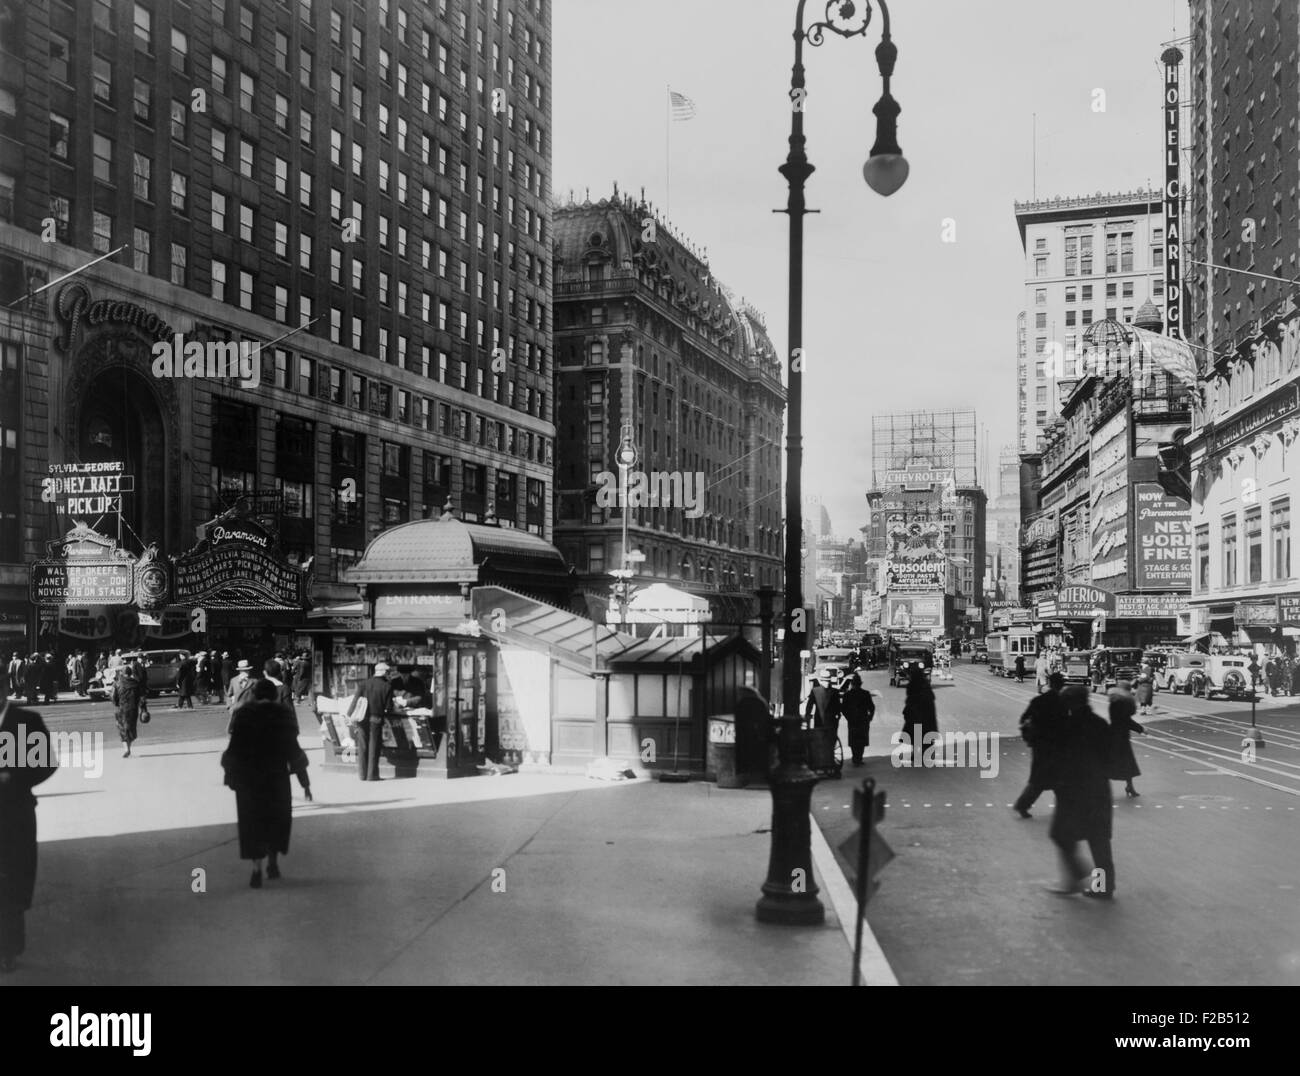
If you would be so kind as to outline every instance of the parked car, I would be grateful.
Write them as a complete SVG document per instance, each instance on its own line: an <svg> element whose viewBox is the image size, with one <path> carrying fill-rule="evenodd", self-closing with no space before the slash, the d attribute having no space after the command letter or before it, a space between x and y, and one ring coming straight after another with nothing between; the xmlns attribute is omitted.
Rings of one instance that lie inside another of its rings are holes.
<svg viewBox="0 0 1300 1076"><path fill-rule="evenodd" d="M1165 666L1157 675L1157 681L1164 690L1171 692L1180 692L1189 695L1193 693L1193 677L1199 674L1203 678L1208 655L1197 652L1172 652L1167 654Z"/></svg>
<svg viewBox="0 0 1300 1076"><path fill-rule="evenodd" d="M145 665L149 696L174 692L180 664L191 655L188 650L153 650L123 654L123 660L130 660L139 655ZM119 668L115 666L93 675L88 687L88 697L92 699L111 699L112 686Z"/></svg>
<svg viewBox="0 0 1300 1076"><path fill-rule="evenodd" d="M1240 655L1208 655L1203 670L1196 670L1189 678L1192 684L1192 694L1209 699L1217 693L1231 699L1249 699L1255 695L1251 685L1251 675L1249 667L1249 657Z"/></svg>
<svg viewBox="0 0 1300 1076"><path fill-rule="evenodd" d="M914 669L923 669L927 678L931 678L935 662L933 645L927 642L915 641L908 641L900 644L890 668L890 686L905 686Z"/></svg>

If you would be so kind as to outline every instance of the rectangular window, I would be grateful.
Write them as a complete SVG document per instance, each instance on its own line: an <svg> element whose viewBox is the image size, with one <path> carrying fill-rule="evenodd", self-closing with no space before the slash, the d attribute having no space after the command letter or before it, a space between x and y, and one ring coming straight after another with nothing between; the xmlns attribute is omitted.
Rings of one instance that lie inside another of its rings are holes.
<svg viewBox="0 0 1300 1076"><path fill-rule="evenodd" d="M215 52L211 56L212 86L214 93L223 96L228 94L228 82L229 64L225 57Z"/></svg>
<svg viewBox="0 0 1300 1076"><path fill-rule="evenodd" d="M227 209L227 195L215 190L211 194L211 226L216 231L225 232L227 225L226 221Z"/></svg>
<svg viewBox="0 0 1300 1076"><path fill-rule="evenodd" d="M1224 518L1222 522L1223 574L1223 587L1231 587L1237 585L1238 549L1238 523L1235 515Z"/></svg>
<svg viewBox="0 0 1300 1076"><path fill-rule="evenodd" d="M53 157L65 160L69 158L71 121L66 117L54 112L50 112L50 150Z"/></svg>
<svg viewBox="0 0 1300 1076"><path fill-rule="evenodd" d="M171 61L172 69L182 75L186 75L188 68L188 39L186 34L173 26L171 33Z"/></svg>
<svg viewBox="0 0 1300 1076"><path fill-rule="evenodd" d="M1261 582L1263 578L1263 536L1262 507L1257 506L1246 511L1245 516L1246 574L1246 582L1252 584Z"/></svg>
<svg viewBox="0 0 1300 1076"><path fill-rule="evenodd" d="M239 10L239 34L240 40L248 44L254 44L256 40L256 14L254 8L246 4L241 4Z"/></svg>
<svg viewBox="0 0 1300 1076"><path fill-rule="evenodd" d="M241 241L250 244L254 242L254 211L252 206L241 203L239 213L240 221L239 234Z"/></svg>
<svg viewBox="0 0 1300 1076"><path fill-rule="evenodd" d="M224 129L214 124L211 130L211 151L213 159L217 162L223 164L227 164L228 142L228 135Z"/></svg>
<svg viewBox="0 0 1300 1076"><path fill-rule="evenodd" d="M187 249L183 244L171 242L170 277L172 283L179 286L185 286L187 282Z"/></svg>
<svg viewBox="0 0 1300 1076"><path fill-rule="evenodd" d="M66 84L70 82L71 62L71 42L69 38L57 33L51 33L49 50L50 64L50 74L56 80Z"/></svg>
<svg viewBox="0 0 1300 1076"><path fill-rule="evenodd" d="M181 173L173 171L171 175L171 208L178 213L187 214L188 210L188 177Z"/></svg>
<svg viewBox="0 0 1300 1076"><path fill-rule="evenodd" d="M288 255L288 247L289 237L288 226L282 221L276 220L274 226L275 231L274 244L274 251L276 256L282 258L287 259Z"/></svg>
<svg viewBox="0 0 1300 1076"><path fill-rule="evenodd" d="M241 70L239 77L239 101L240 107L243 111L250 112L254 110L256 87L256 83L252 74Z"/></svg>
<svg viewBox="0 0 1300 1076"><path fill-rule="evenodd" d="M151 244L151 233L142 228L136 227L133 231L133 247L132 251L133 267L137 272L148 274L151 270L150 260Z"/></svg>
<svg viewBox="0 0 1300 1076"><path fill-rule="evenodd" d="M173 140L183 143L187 141L188 107L186 102L172 99L171 103L170 118L170 135Z"/></svg>
<svg viewBox="0 0 1300 1076"><path fill-rule="evenodd" d="M106 183L112 183L113 141L106 136L94 132L93 137L93 153L94 159L93 170L95 178Z"/></svg>
<svg viewBox="0 0 1300 1076"><path fill-rule="evenodd" d="M312 269L312 237L308 234L304 233L299 236L299 264L301 269L309 271Z"/></svg>
<svg viewBox="0 0 1300 1076"><path fill-rule="evenodd" d="M1196 593L1203 593L1208 591L1210 586L1210 546L1209 525L1197 526L1195 535L1196 549Z"/></svg>
<svg viewBox="0 0 1300 1076"><path fill-rule="evenodd" d="M1286 580L1291 578L1291 559L1290 514L1289 498L1273 501L1270 507L1270 526L1272 553L1272 579L1277 580Z"/></svg>
<svg viewBox="0 0 1300 1076"><path fill-rule="evenodd" d="M142 48L147 53L152 52L152 15L149 9L139 3L134 3L134 34L137 46Z"/></svg>
<svg viewBox="0 0 1300 1076"><path fill-rule="evenodd" d="M151 161L149 157L140 153L134 153L133 188L135 196L146 201L152 200L151 171Z"/></svg>
<svg viewBox="0 0 1300 1076"><path fill-rule="evenodd" d="M287 34L277 30L275 34L274 42L275 64L277 70L288 73L289 40Z"/></svg>
<svg viewBox="0 0 1300 1076"><path fill-rule="evenodd" d="M239 276L239 306L246 310L251 310L253 305L253 277L251 273L241 270Z"/></svg>
<svg viewBox="0 0 1300 1076"><path fill-rule="evenodd" d="M112 248L112 240L113 218L108 214L97 211L93 211L93 225L92 246L93 250L99 253L108 253Z"/></svg>

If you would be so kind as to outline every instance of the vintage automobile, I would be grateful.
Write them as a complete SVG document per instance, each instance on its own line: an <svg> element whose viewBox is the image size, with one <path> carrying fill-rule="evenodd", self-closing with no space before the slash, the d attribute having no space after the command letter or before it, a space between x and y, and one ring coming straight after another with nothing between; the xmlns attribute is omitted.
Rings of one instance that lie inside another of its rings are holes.
<svg viewBox="0 0 1300 1076"><path fill-rule="evenodd" d="M149 697L174 691L180 663L191 655L188 650L155 650L133 652L123 655L125 660L139 656L145 664ZM94 675L88 684L88 697L95 701L111 698L113 684L117 671L115 666Z"/></svg>
<svg viewBox="0 0 1300 1076"><path fill-rule="evenodd" d="M1089 684L1091 680L1091 667L1092 651L1086 650L1079 651L1067 651L1061 658L1061 671L1067 684Z"/></svg>
<svg viewBox="0 0 1300 1076"><path fill-rule="evenodd" d="M1094 692L1108 689L1115 686L1119 681L1127 681L1131 684L1136 680L1143 662L1143 651L1139 648L1118 647L1101 649L1099 656L1103 676L1093 675L1091 686Z"/></svg>
<svg viewBox="0 0 1300 1076"><path fill-rule="evenodd" d="M1193 695L1208 699L1219 694L1231 699L1251 699L1255 693L1251 685L1250 658L1244 655L1224 655L1215 654L1206 656L1204 669L1195 670L1189 677Z"/></svg>
<svg viewBox="0 0 1300 1076"><path fill-rule="evenodd" d="M974 643L972 647L970 659L971 663L983 663L988 664L989 660L989 651L987 642L981 640Z"/></svg>
<svg viewBox="0 0 1300 1076"><path fill-rule="evenodd" d="M862 635L858 647L859 658L862 665L869 669L876 668L885 664L888 660L888 648L884 637L877 633L867 633Z"/></svg>
<svg viewBox="0 0 1300 1076"><path fill-rule="evenodd" d="M1193 677L1204 676L1208 655L1198 652L1172 652L1165 655L1166 661L1164 668L1157 674L1157 682L1165 691L1193 694Z"/></svg>
<svg viewBox="0 0 1300 1076"><path fill-rule="evenodd" d="M905 686L914 669L923 669L927 679L931 678L935 662L933 645L928 642L916 640L910 640L899 643L890 668L890 686Z"/></svg>

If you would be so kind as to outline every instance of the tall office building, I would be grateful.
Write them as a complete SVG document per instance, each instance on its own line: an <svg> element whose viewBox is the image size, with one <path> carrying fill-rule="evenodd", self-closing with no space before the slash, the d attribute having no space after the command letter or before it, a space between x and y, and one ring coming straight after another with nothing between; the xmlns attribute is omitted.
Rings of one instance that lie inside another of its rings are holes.
<svg viewBox="0 0 1300 1076"><path fill-rule="evenodd" d="M1015 214L1025 258L1025 308L1017 317L1017 383L1019 452L1039 452L1042 434L1060 409L1064 394L1079 379L1083 333L1094 323L1109 318L1130 325L1138 309L1149 299L1162 312L1164 296L1164 239L1163 210L1158 191L1135 192L1074 198L1055 198L1015 203Z"/></svg>
<svg viewBox="0 0 1300 1076"><path fill-rule="evenodd" d="M72 515L40 499L47 468L113 462L131 479L120 501L122 548L175 555L194 544L195 528L235 503L252 507L274 530L291 561L313 565L319 601L356 595L340 578L378 531L452 505L456 515L551 537L550 202L551 103L550 1L273 0L32 0L7 6L0 33L0 333L6 389L0 409L0 471L21 484L0 517L0 603L6 616L31 617L24 567L73 524ZM249 342L263 346L254 377L156 376L155 344ZM37 287L117 252L38 295Z"/></svg>
<svg viewBox="0 0 1300 1076"><path fill-rule="evenodd" d="M577 570L591 602L602 605L610 596L611 570L633 571L632 586L661 582L708 599L715 624L756 618L755 588L782 588L781 434L785 400L781 362L759 314L716 281L705 258L659 220L645 203L615 191L612 198L561 205L555 211L557 497L556 544ZM620 479L616 453L626 441L637 455L630 469L653 484L628 505L627 550L623 550L623 507L611 501L609 485ZM804 584L809 594L816 579L810 573Z"/></svg>
<svg viewBox="0 0 1300 1076"><path fill-rule="evenodd" d="M1208 265L1186 264L1191 301L1186 334L1200 363L1203 390L1185 446L1189 449L1194 540L1190 628L1294 653L1300 614L1292 520L1300 495L1296 442L1300 439L1300 289L1300 205L1294 180L1300 168L1300 150L1288 132L1300 93L1300 14L1295 5L1192 1L1191 38L1186 63L1192 153L1188 172L1187 257Z"/></svg>

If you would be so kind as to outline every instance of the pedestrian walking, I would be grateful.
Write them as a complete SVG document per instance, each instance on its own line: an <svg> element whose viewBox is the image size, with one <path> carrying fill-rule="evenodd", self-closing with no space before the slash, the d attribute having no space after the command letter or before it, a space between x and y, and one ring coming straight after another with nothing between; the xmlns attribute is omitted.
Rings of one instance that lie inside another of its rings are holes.
<svg viewBox="0 0 1300 1076"><path fill-rule="evenodd" d="M911 739L913 765L922 765L922 750L927 734L938 734L936 701L931 684L923 669L913 667L906 686L906 694L903 712L903 734Z"/></svg>
<svg viewBox="0 0 1300 1076"><path fill-rule="evenodd" d="M46 704L57 703L58 687L59 665L53 653L47 652L44 657L40 680L40 687Z"/></svg>
<svg viewBox="0 0 1300 1076"><path fill-rule="evenodd" d="M188 656L179 663L175 686L177 697L177 701L173 709L194 708L192 697L195 692L195 688L197 676L197 659L192 656Z"/></svg>
<svg viewBox="0 0 1300 1076"><path fill-rule="evenodd" d="M226 699L229 695L229 686L236 673L236 666L228 651L222 653L219 668L221 693L222 698Z"/></svg>
<svg viewBox="0 0 1300 1076"><path fill-rule="evenodd" d="M1023 683L1026 670L1025 662L1023 654L1017 654L1014 661L1014 673L1018 683Z"/></svg>
<svg viewBox="0 0 1300 1076"><path fill-rule="evenodd" d="M289 851L292 816L291 774L296 775L307 800L312 799L306 756L299 744L295 717L277 697L280 689L270 680L262 678L252 689L251 696L238 706L232 718L230 742L221 759L226 785L235 791L240 857L254 863L249 885L254 888L262 887L262 859L267 859L266 878L274 880L281 876L277 857Z"/></svg>
<svg viewBox="0 0 1300 1076"><path fill-rule="evenodd" d="M226 695L227 706L233 716L234 710L244 701L244 697L251 689L254 679L252 665L248 660L240 659L228 684Z"/></svg>
<svg viewBox="0 0 1300 1076"><path fill-rule="evenodd" d="M285 680L283 666L280 660L272 658L265 662L263 668L263 677L277 687L277 700L285 706L292 717L295 735L300 731L295 708L292 689Z"/></svg>
<svg viewBox="0 0 1300 1076"><path fill-rule="evenodd" d="M293 692L298 701L305 701L310 690L312 672L310 655L308 651L303 651L298 656L293 665L292 672L292 686Z"/></svg>
<svg viewBox="0 0 1300 1076"><path fill-rule="evenodd" d="M88 698L89 690L89 684L92 673L92 665L89 652L84 650L79 653L76 669L77 676L76 687L78 695Z"/></svg>
<svg viewBox="0 0 1300 1076"><path fill-rule="evenodd" d="M1133 784L1133 778L1141 774L1131 744L1131 733L1144 734L1144 727L1133 719L1137 706L1130 684L1126 681L1119 681L1109 697L1109 716L1112 736L1108 776L1110 780L1125 780L1125 792L1128 799L1140 796Z"/></svg>
<svg viewBox="0 0 1300 1076"><path fill-rule="evenodd" d="M1056 805L1049 834L1058 851L1063 877L1054 892L1066 895L1082 892L1091 898L1112 899L1115 892L1115 871L1111 845L1113 812L1107 773L1112 736L1109 724L1091 710L1088 691L1080 685L1069 685L1061 693L1067 709L1067 716L1063 725L1055 776ZM1079 841L1086 841L1095 866L1091 874L1083 867L1077 848Z"/></svg>
<svg viewBox="0 0 1300 1076"><path fill-rule="evenodd" d="M361 781L378 781L384 715L391 709L393 698L393 688L388 676L391 667L385 662L380 660L375 666L373 675L359 685L347 712L349 717L353 714L358 698L366 701L366 713L354 727L353 734L357 750L358 774Z"/></svg>
<svg viewBox="0 0 1300 1076"><path fill-rule="evenodd" d="M815 678L811 681L809 696L805 705L805 719L811 719L812 727L821 729L824 740L832 752L838 740L838 726L842 711L840 694L831 684L824 685Z"/></svg>
<svg viewBox="0 0 1300 1076"><path fill-rule="evenodd" d="M18 957L25 951L25 912L30 909L34 892L38 855L35 797L31 789L51 777L57 766L49 733L39 713L22 707L12 700L4 702L0 715L0 737L8 742L22 744L20 759L14 751L0 755L0 835L0 974L16 971Z"/></svg>
<svg viewBox="0 0 1300 1076"><path fill-rule="evenodd" d="M196 692L201 704L208 705L210 701L212 692L212 674L211 657L206 651L200 651L196 659L195 672Z"/></svg>
<svg viewBox="0 0 1300 1076"><path fill-rule="evenodd" d="M1019 721L1022 738L1031 751L1031 769L1027 784L1013 805L1020 818L1031 818L1030 809L1043 792L1053 789L1055 781L1055 766L1067 710L1061 692L1065 685L1064 675L1058 671L1048 675L1048 690L1033 699Z"/></svg>
<svg viewBox="0 0 1300 1076"><path fill-rule="evenodd" d="M962 649L962 645L960 639L954 638L951 645L951 656L954 663L958 662L961 655Z"/></svg>
<svg viewBox="0 0 1300 1076"><path fill-rule="evenodd" d="M147 680L144 665L137 660L124 662L117 667L111 697L116 706L116 724L124 747L123 758L131 757L131 745L137 738L142 706L147 706Z"/></svg>
<svg viewBox="0 0 1300 1076"><path fill-rule="evenodd" d="M856 673L851 676L849 689L844 694L841 705L846 721L848 733L848 740L854 767L861 767L864 763L863 757L865 748L869 745L869 728L875 714L875 705L870 692L863 688L860 676Z"/></svg>
<svg viewBox="0 0 1300 1076"><path fill-rule="evenodd" d="M24 692L30 706L36 706L40 699L40 694L44 673L44 661L39 653L32 653L29 658L24 673Z"/></svg>
<svg viewBox="0 0 1300 1076"><path fill-rule="evenodd" d="M1142 663L1139 670L1135 685L1135 692L1136 702L1144 716L1150 714L1153 696L1154 684L1154 673L1149 663Z"/></svg>
<svg viewBox="0 0 1300 1076"><path fill-rule="evenodd" d="M16 650L11 656L7 669L7 675L5 685L7 694L18 698L23 694L25 687L25 659Z"/></svg>
<svg viewBox="0 0 1300 1076"><path fill-rule="evenodd" d="M1049 654L1045 650L1038 653L1035 661L1036 693L1040 694L1047 690L1048 684L1048 677L1051 671Z"/></svg>

